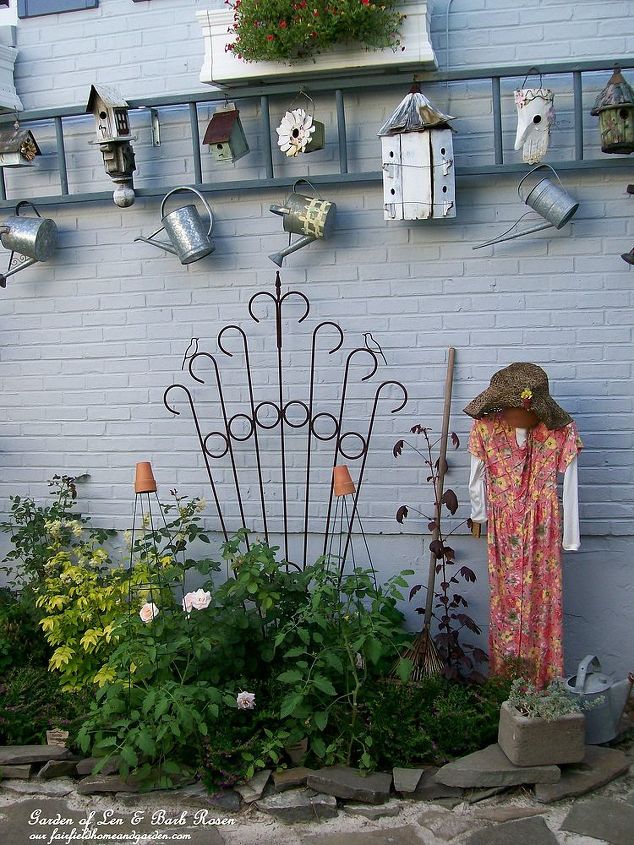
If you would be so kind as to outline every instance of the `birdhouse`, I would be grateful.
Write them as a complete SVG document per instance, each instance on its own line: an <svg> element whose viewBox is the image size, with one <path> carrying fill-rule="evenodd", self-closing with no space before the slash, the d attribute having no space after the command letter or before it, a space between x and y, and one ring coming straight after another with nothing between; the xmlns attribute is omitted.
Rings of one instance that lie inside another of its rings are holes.
<svg viewBox="0 0 634 845"><path fill-rule="evenodd" d="M111 86L102 85L96 86L92 84L86 109L86 113L93 113L95 120L97 140L100 142L116 140L130 140L130 131L128 117L128 104L117 89Z"/></svg>
<svg viewBox="0 0 634 845"><path fill-rule="evenodd" d="M15 128L0 130L0 167L31 166L36 156L42 154L31 132L27 129Z"/></svg>
<svg viewBox="0 0 634 845"><path fill-rule="evenodd" d="M601 136L601 148L604 153L613 154L628 154L634 152L634 91L621 74L620 68L617 64L607 85L599 95L591 112L592 116L598 116Z"/></svg>
<svg viewBox="0 0 634 845"><path fill-rule="evenodd" d="M220 162L235 162L249 152L249 148L239 115L239 110L231 103L215 112L206 130L203 143L209 145L209 149L215 161Z"/></svg>
<svg viewBox="0 0 634 845"><path fill-rule="evenodd" d="M382 147L382 163L384 194L384 219L389 220L416 220L455 217L455 180L452 136L453 130L449 123L452 118L439 111L421 92L418 85L414 85L409 93L379 130Z"/></svg>

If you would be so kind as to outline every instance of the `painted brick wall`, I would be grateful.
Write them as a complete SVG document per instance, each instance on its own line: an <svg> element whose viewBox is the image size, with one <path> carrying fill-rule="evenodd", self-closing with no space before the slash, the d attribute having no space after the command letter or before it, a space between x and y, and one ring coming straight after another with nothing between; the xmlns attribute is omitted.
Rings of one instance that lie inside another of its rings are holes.
<svg viewBox="0 0 634 845"><path fill-rule="evenodd" d="M381 186L332 186L323 193L338 204L338 230L330 241L311 246L287 260L282 282L308 294L313 308L301 327L289 318L285 325L289 379L299 395L305 388L310 332L318 320L337 319L347 333L345 351L361 344L366 330L380 340L389 364L380 375L402 379L410 393L410 403L401 415L380 414L361 509L377 563L385 574L412 562L426 572L426 554L412 522L403 534L392 516L402 502L429 507L423 472L408 455L395 462L390 447L418 420L439 430L446 347L458 348L452 424L464 443L451 459L450 483L457 488L465 517L468 419L459 412L498 368L516 360L533 360L548 369L555 395L577 420L586 446L580 464L583 551L565 556L568 669L588 651L602 655L607 668L625 671L634 643L629 615L634 593L632 558L634 479L633 296L630 269L618 256L633 244L632 199L626 196L624 171L566 172L565 185L582 204L572 225L560 231L473 253L472 246L507 228L521 214L514 177L459 180L456 219L408 226L383 222ZM247 302L256 290L271 287L274 267L265 256L285 245L280 221L267 208L285 195L266 190L213 197L215 253L185 269L173 257L133 239L157 228L159 202L139 200L127 211L108 203L51 209L61 232L56 260L12 278L1 297L0 371L3 417L0 433L0 484L3 506L12 492L43 496L53 472L91 473L83 492L87 509L98 523L125 529L131 516L131 470L136 460L151 458L162 487L208 496L188 414L173 419L161 404L165 386L182 379L181 360L191 336L201 337L201 348L214 353L217 330L237 321L254 334L254 363L261 399L273 390L270 317L257 325L248 320ZM26 109L84 103L91 81L115 83L129 98L201 90L198 77L203 51L195 10L222 5L188 0L102 0L98 9L19 22L16 84ZM525 10L510 0L453 0L449 17L449 61L452 67L614 57L632 54L631 2L535 2ZM181 109L161 112L162 147L151 148L148 117L134 113L139 184L191 182L188 117ZM490 159L490 106L485 85L430 85L429 94L440 107L458 116L455 149L459 162L477 164ZM396 91L369 96L362 92L347 99L351 170L376 170L380 146L374 132L398 101ZM72 190L111 188L97 153L88 143L93 131L90 119L68 122L67 149ZM9 195L36 197L56 190L54 138L42 127L37 136L44 153L36 169L8 174ZM480 581L469 590L476 618L487 625L485 544L465 537L457 541L461 559L474 565ZM572 142L571 97L567 80L550 78L556 89L557 120L550 161L568 156ZM255 105L244 105L243 116L252 152L235 166L236 178L256 178L264 172ZM332 171L337 153L332 131L325 149L300 162L276 162L277 172L301 175ZM447 64L445 1L432 3L432 35L441 68ZM237 356L227 361L226 385L236 412L245 396ZM503 90L505 151L513 161L514 109L511 84ZM319 390L332 409L338 397L338 367L320 369ZM350 424L363 424L369 393L354 387ZM289 443L289 473L296 480L303 465L301 441ZM316 114L328 125L334 123L334 98L317 97ZM237 518L229 473L222 473L220 490L233 518ZM608 75L596 74L584 95L586 113ZM265 467L273 478L277 443L263 440ZM249 518L256 512L256 488L252 482L244 504ZM204 179L228 178L204 157ZM297 497L290 504L291 523L297 526L303 505ZM586 137L597 138L597 121L586 114ZM316 463L325 467L331 450L323 448ZM281 98L272 102L272 116L288 104ZM238 465L249 464L246 454L238 452ZM201 131L210 113L200 109ZM317 493L314 514L324 514Z"/></svg>

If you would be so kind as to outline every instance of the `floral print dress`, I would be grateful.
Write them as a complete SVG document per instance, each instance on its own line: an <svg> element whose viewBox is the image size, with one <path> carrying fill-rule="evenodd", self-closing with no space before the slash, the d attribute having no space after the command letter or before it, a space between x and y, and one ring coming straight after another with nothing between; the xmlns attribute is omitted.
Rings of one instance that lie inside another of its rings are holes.
<svg viewBox="0 0 634 845"><path fill-rule="evenodd" d="M563 674L562 623L561 521L557 489L557 473L563 473L582 447L574 422L553 431L540 422L530 430L524 446L517 444L515 429L507 424L501 414L491 414L473 423L468 450L485 464L488 528L488 564L491 596L490 604L489 655L491 675L503 672L508 658L522 661L524 671L539 688Z"/></svg>

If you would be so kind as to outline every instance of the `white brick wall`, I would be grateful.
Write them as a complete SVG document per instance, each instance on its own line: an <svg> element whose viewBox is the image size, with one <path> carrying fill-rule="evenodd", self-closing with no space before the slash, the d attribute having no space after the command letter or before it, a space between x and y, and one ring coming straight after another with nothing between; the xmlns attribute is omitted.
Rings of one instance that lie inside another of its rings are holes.
<svg viewBox="0 0 634 845"><path fill-rule="evenodd" d="M626 172L566 172L563 183L582 204L572 224L564 229L473 253L472 246L507 228L521 213L514 176L462 179L457 186L457 219L408 225L383 222L381 185L331 186L322 192L338 204L338 226L330 241L312 245L288 259L282 282L309 295L312 315L301 325L286 321L285 353L294 367L288 378L304 392L309 332L319 320L336 319L347 333L346 351L361 343L366 330L381 342L389 363L381 375L402 379L411 394L405 413L380 417L362 505L365 526L374 536L375 561L385 573L414 561L427 571L420 538L400 532L392 516L401 502L429 505L422 472L408 456L394 462L391 445L419 420L439 430L446 347L458 347L452 423L464 445L452 458L450 478L464 504L469 420L459 412L498 368L518 359L542 363L552 378L554 394L577 420L586 446L580 464L583 552L565 557L568 665L589 650L601 654L609 668L623 671L634 646L629 618L634 592L631 547L634 488L633 293L629 267L618 256L633 244L632 199L625 194ZM214 195L216 253L189 267L133 238L157 228L159 202L140 200L123 212L111 204L62 206L49 210L60 228L60 248L54 260L13 277L1 295L0 376L3 404L0 452L2 498L14 492L44 496L46 479L58 471L92 474L83 496L97 523L126 528L132 507L131 476L135 460L151 458L163 490L173 486L192 494L206 493L204 471L187 413L173 419L161 404L164 388L181 377L181 358L192 334L212 353L218 330L228 322L250 327L261 400L272 390L270 318L257 325L248 319L247 304L254 291L271 287L275 268L265 255L285 245L280 220L267 209L285 193L266 191ZM92 81L115 82L130 99L198 90L203 41L193 12L213 5L201 2L102 0L99 9L19 22L16 84L26 109L83 104ZM510 0L453 0L449 21L451 67L623 56L632 53L631 2L537 2L523 9ZM187 112L161 112L162 147L151 148L148 115L134 114L139 185L192 181ZM458 117L455 150L460 163L478 164L491 159L490 106L486 84L428 86L433 100ZM380 147L374 133L401 93L352 94L347 101L351 170L376 170ZM71 190L110 190L98 153L88 145L93 130L90 120L69 121L66 140ZM32 171L7 174L10 195L33 196L56 191L54 136L43 126L36 134L45 155ZM556 89L557 120L550 161L569 156L572 140L570 80L549 78ZM235 166L235 178L256 178L263 173L256 104L245 105L242 113L252 152ZM479 622L487 619L484 544L464 538L458 546L481 580L470 590ZM329 131L327 149L296 163L275 158L276 172L301 175L331 171L336 160L335 132ZM505 155L515 162L512 84L503 87ZM433 3L432 32L441 67L445 67L445 1ZM586 137L598 142L597 121L587 113L608 75L598 73L585 94ZM233 402L242 397L236 359L228 360L227 392ZM334 97L316 97L317 116L329 126L334 123ZM324 396L337 400L336 368L320 370ZM227 178L226 173L204 157L204 179ZM296 440L289 446L290 473L303 465ZM236 514L228 476L220 489ZM288 102L280 97L272 102L272 121ZM251 482L246 508L252 515L257 488ZM264 461L273 466L276 452L270 443ZM363 401L353 406L360 420L368 407ZM301 514L301 502L292 502L291 515ZM209 115L200 108L201 132Z"/></svg>

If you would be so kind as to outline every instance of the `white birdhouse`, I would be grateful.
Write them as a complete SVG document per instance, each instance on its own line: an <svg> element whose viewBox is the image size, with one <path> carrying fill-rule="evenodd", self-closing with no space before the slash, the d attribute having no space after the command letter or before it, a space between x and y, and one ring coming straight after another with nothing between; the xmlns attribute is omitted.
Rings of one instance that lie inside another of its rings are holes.
<svg viewBox="0 0 634 845"><path fill-rule="evenodd" d="M421 220L425 219L455 217L455 180L452 135L453 131L449 123L452 118L436 109L420 91L418 84L414 86L379 131L382 145L382 163L384 194L384 219L389 220Z"/></svg>
<svg viewBox="0 0 634 845"><path fill-rule="evenodd" d="M128 104L117 89L112 86L102 85L92 85L86 109L86 113L93 113L95 120L96 135L99 142L118 140L130 140L130 131L128 117Z"/></svg>

